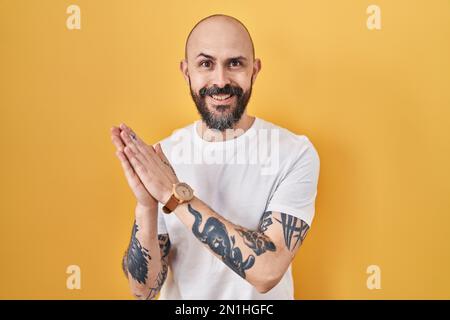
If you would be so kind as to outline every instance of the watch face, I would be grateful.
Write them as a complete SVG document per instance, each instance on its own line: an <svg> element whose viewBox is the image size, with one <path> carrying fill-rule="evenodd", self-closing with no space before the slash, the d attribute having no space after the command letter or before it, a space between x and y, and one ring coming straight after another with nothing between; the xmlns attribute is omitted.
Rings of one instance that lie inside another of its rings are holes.
<svg viewBox="0 0 450 320"><path fill-rule="evenodd" d="M193 195L193 191L190 187L190 186L185 183L180 183L175 186L175 193L177 198L183 201L187 201L192 199Z"/></svg>

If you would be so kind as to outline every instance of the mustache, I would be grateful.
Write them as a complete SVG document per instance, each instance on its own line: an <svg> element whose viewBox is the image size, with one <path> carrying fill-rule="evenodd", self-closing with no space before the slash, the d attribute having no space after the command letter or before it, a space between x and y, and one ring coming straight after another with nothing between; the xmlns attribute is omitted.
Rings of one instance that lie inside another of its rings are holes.
<svg viewBox="0 0 450 320"><path fill-rule="evenodd" d="M208 88L205 87L199 90L199 93L201 97L205 97L207 95L211 96L212 95L224 94L228 95L235 95L239 97L243 95L243 89L237 86L231 86L229 83L222 88L215 86Z"/></svg>

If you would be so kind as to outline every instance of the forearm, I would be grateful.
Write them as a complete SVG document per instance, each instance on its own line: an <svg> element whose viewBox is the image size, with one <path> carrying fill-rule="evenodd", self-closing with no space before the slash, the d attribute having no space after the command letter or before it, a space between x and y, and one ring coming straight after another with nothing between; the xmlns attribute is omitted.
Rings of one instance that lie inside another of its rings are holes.
<svg viewBox="0 0 450 320"><path fill-rule="evenodd" d="M157 224L157 206L150 209L137 205L135 211L135 218L130 243L124 257L124 270L128 276L130 287L135 297L139 299L152 299L159 291L160 287L159 283L165 281L165 274L163 266L162 255L158 239ZM160 279L162 274L164 274L164 279Z"/></svg>
<svg viewBox="0 0 450 320"><path fill-rule="evenodd" d="M210 251L231 269L255 287L259 292L265 292L271 289L279 280L283 271L280 267L284 263L278 263L280 259L287 259L279 254L282 246L273 242L269 237L262 232L241 227L223 218L220 213L216 212L195 196L190 202L179 205L174 212L184 225L192 231L195 237L201 241Z"/></svg>

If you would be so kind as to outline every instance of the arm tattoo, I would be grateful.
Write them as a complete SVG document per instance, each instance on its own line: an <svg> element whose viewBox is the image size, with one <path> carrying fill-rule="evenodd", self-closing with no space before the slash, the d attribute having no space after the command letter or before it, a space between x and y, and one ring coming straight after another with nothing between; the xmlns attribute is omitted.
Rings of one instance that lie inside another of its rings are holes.
<svg viewBox="0 0 450 320"><path fill-rule="evenodd" d="M149 292L146 298L146 300L150 300L156 297L156 296L160 291L164 283L167 276L168 269L168 265L166 262L162 261L161 271L159 272L156 280L156 284L154 287L150 288Z"/></svg>
<svg viewBox="0 0 450 320"><path fill-rule="evenodd" d="M214 217L209 217L205 223L202 232L200 232L199 228L202 221L202 216L200 212L196 210L188 203L188 211L194 216L195 220L192 227L192 231L195 237L199 239L203 243L207 244L212 251L221 257L222 261L235 272L243 278L245 278L245 271L253 266L256 258L250 254L244 262L243 259L241 250L237 247L235 247L235 240L234 236L229 236L225 226L221 221Z"/></svg>
<svg viewBox="0 0 450 320"><path fill-rule="evenodd" d="M235 229L243 238L245 244L254 251L257 256L258 256L267 251L275 251L276 247L274 243L265 235L261 232L256 231L252 231L239 227Z"/></svg>
<svg viewBox="0 0 450 320"><path fill-rule="evenodd" d="M160 291L166 279L168 271L168 256L170 249L171 243L168 234L162 234L158 236L159 244L161 255L161 269L157 277L155 286L150 289L146 299L147 300L153 299Z"/></svg>
<svg viewBox="0 0 450 320"><path fill-rule="evenodd" d="M148 249L144 248L136 237L136 234L138 230L138 227L135 221L133 228L130 244L126 255L126 259L123 263L127 268L133 279L144 285L147 279L148 267L149 260L151 260Z"/></svg>
<svg viewBox="0 0 450 320"><path fill-rule="evenodd" d="M270 211L268 211L264 213L260 221L258 229L259 230L262 232L265 232L269 226L273 224L272 219L271 220L272 212Z"/></svg>
<svg viewBox="0 0 450 320"><path fill-rule="evenodd" d="M128 278L128 272L127 259L127 255L128 251L126 250L122 259L122 269L126 277Z"/></svg>
<svg viewBox="0 0 450 320"><path fill-rule="evenodd" d="M161 253L161 257L162 259L167 258L170 250L171 245L170 241L169 236L168 234L160 234L159 236L158 234L159 245Z"/></svg>
<svg viewBox="0 0 450 320"><path fill-rule="evenodd" d="M239 227L235 229L243 238L245 244L253 250L258 256L267 251L276 251L276 246L264 233L268 228L269 226L273 224L271 217L271 211L267 211L261 217L257 231L250 231L243 228Z"/></svg>
<svg viewBox="0 0 450 320"><path fill-rule="evenodd" d="M273 218L282 225L283 229L285 243L287 248L292 251L296 248L297 245L300 241L300 245L301 245L309 229L309 225L302 220L287 214L281 213L281 221L275 218ZM294 244L291 249L292 239L296 239Z"/></svg>

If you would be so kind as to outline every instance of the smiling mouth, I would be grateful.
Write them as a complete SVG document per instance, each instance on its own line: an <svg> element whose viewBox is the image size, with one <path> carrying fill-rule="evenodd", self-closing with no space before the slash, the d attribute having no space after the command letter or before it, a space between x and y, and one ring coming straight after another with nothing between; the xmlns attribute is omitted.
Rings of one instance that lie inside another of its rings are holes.
<svg viewBox="0 0 450 320"><path fill-rule="evenodd" d="M232 98L234 96L231 94L221 94L219 95L209 95L209 97L210 97L214 100L218 102L223 102L228 100Z"/></svg>

